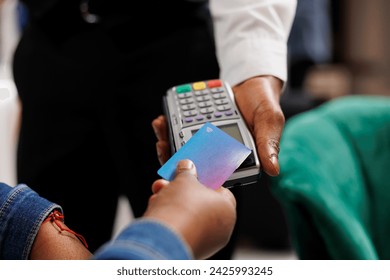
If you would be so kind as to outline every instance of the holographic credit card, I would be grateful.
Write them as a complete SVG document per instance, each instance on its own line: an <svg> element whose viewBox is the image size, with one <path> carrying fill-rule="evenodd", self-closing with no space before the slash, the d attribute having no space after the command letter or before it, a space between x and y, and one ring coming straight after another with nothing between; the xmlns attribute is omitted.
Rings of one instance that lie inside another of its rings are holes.
<svg viewBox="0 0 390 280"><path fill-rule="evenodd" d="M207 122L189 139L187 143L180 148L157 172L161 177L169 181L174 178L177 164L181 159L189 159L193 161L196 167L199 181L206 186L213 189L219 188L234 172L248 156L252 152L249 148L228 134L212 124Z"/></svg>

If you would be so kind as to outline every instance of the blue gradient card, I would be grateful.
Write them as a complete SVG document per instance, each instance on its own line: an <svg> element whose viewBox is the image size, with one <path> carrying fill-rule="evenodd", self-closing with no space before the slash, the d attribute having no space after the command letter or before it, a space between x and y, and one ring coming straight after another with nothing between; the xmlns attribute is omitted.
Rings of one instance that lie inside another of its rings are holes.
<svg viewBox="0 0 390 280"><path fill-rule="evenodd" d="M215 189L219 188L231 175L249 155L252 151L243 144L211 123L205 123L188 141L188 142L175 153L157 172L163 178L170 181L174 178L176 167L178 162L183 159L189 159L193 161L196 167L199 181L203 184L210 188Z"/></svg>

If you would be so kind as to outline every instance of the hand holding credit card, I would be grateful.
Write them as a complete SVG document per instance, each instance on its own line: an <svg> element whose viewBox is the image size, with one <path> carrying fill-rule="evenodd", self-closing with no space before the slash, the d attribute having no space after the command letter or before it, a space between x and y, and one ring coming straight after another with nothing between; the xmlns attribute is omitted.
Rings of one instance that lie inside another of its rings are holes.
<svg viewBox="0 0 390 280"><path fill-rule="evenodd" d="M189 140L186 144L182 147L158 170L158 174L163 178L169 181L174 179L176 167L179 161L183 159L189 159L193 161L196 167L199 181L209 188L216 189L221 186L250 154L251 150L240 142L223 131L210 123L205 123Z"/></svg>

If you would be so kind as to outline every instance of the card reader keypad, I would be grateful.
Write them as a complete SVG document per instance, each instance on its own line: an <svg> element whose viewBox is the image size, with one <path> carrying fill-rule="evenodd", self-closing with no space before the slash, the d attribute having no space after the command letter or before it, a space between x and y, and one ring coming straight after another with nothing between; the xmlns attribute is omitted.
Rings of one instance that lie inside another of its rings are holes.
<svg viewBox="0 0 390 280"><path fill-rule="evenodd" d="M182 122L184 127L198 123L204 122L205 120L210 121L215 121L223 117L229 119L239 118L235 105L231 101L228 95L229 93L220 80L210 80L208 81L196 82L194 83L181 85L174 88L176 94L176 98L180 112Z"/></svg>

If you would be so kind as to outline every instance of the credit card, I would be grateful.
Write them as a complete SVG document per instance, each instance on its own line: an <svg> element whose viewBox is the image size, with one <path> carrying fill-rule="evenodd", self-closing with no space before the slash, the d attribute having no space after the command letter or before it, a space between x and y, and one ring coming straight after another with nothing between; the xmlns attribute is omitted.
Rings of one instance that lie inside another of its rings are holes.
<svg viewBox="0 0 390 280"><path fill-rule="evenodd" d="M249 148L228 134L212 124L207 122L159 169L157 173L163 178L170 181L174 178L177 164L181 159L189 159L193 161L196 167L198 179L201 183L210 188L215 189L219 188L234 172L248 156L252 152Z"/></svg>

